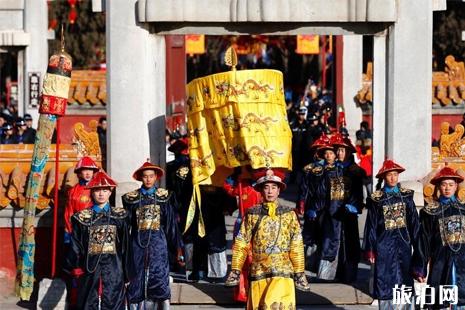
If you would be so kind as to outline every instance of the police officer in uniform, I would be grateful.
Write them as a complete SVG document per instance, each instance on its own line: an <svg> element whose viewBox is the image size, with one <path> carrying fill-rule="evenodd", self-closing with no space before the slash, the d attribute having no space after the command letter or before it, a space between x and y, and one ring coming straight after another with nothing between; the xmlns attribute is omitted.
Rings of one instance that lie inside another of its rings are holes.
<svg viewBox="0 0 465 310"><path fill-rule="evenodd" d="M297 119L290 123L290 127L292 131L292 150L293 168L293 172L291 175L291 182L297 181L295 182L300 185L302 175L301 171L304 166L310 157L310 148L312 136L309 133L309 123L306 118L307 116L307 108L303 106L299 108L297 115Z"/></svg>

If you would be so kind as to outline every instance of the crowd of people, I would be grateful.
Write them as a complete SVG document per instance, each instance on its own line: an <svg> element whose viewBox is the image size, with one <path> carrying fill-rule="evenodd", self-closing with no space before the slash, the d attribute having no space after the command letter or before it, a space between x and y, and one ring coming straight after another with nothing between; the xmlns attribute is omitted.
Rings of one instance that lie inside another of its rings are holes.
<svg viewBox="0 0 465 310"><path fill-rule="evenodd" d="M140 188L122 196L122 207L110 206L110 196L117 183L86 156L78 162L75 171L80 181L70 190L65 213L65 270L69 276L68 289L71 308L80 309L168 309L170 305L170 271L182 275L187 283L203 280L235 288L231 293L237 302L246 303L248 309L296 308L295 289L307 292L311 289L307 276L310 271L320 280L354 285L358 278L358 266L363 257L374 269L372 297L379 299L379 309L394 309L396 305L393 293L396 287L403 286L413 288L414 280L427 283L436 290L443 286L458 285L458 305L465 305L465 288L459 285L465 274L462 244L465 239L463 211L465 207L456 195L459 184L464 179L447 165L431 181L438 193L438 198L427 202L419 216L413 198L413 190L401 187L398 176L406 169L387 158L376 175L379 183L371 190L371 168L370 148L372 136L367 122L361 122L354 145L344 130L332 130L327 120L332 116L323 110L322 118L310 116L308 106L299 106L291 125L294 143L307 149L293 148L295 178L288 181L285 169L266 167L254 169L250 166L236 167L220 187L209 185L193 186L187 137L178 132L166 132L167 170L147 161L134 171L133 178L142 184ZM228 269L225 215L229 214L238 209L234 227L231 264ZM291 181L297 183L296 208L282 206L277 199ZM359 236L359 216L365 208L367 212L362 245ZM436 301L431 306L450 306L451 300ZM157 186L157 181L166 176L166 189ZM414 307L414 296L405 308ZM198 197L199 207L192 200L193 195Z"/></svg>
<svg viewBox="0 0 465 310"><path fill-rule="evenodd" d="M413 288L413 281L426 282L435 289L445 285L458 285L458 305L465 305L465 289L459 283L465 275L462 243L465 238L461 215L465 208L456 195L458 185L464 178L447 166L430 181L437 189L439 198L428 202L418 216L412 190L399 186L399 176L405 169L391 160L386 160L375 176L379 181L374 192L367 197L363 190L366 171L355 162L356 148L348 137L336 132L329 136L323 132L311 145L312 159L303 168L295 208L281 206L277 198L286 188L286 170L274 168L253 169L249 166L239 167L225 180L222 188L203 184L199 189L201 197L200 208L191 219L189 212L193 190L187 137L176 137L166 144L175 157L167 163L166 171L147 161L134 171L133 178L143 183L139 189L122 195L123 208L109 205L109 198L116 183L85 156L75 167L80 182L70 191L66 214L66 256L65 269L69 275L69 292L77 309L87 309L98 305L103 309L123 309L127 303L134 309L168 309L170 296L170 272L184 274L187 282L203 280L222 283L235 288L232 294L237 302L246 302L248 309L295 306L295 289L310 291L306 272L313 272L320 280L355 284L358 276L358 265L363 256L374 268L373 297L379 299L379 309L393 309L393 289L402 285ZM239 209L234 229L233 252L229 274L228 269L225 214L231 214L234 209ZM359 216L366 207L368 213L365 225L363 245L359 239ZM166 174L166 189L156 186L156 182ZM363 123L357 136L370 139Z"/></svg>
<svg viewBox="0 0 465 310"><path fill-rule="evenodd" d="M36 130L32 126L33 120L30 114L25 114L22 118L20 117L14 118L7 114L1 113L0 116L0 144L33 144L35 141Z"/></svg>

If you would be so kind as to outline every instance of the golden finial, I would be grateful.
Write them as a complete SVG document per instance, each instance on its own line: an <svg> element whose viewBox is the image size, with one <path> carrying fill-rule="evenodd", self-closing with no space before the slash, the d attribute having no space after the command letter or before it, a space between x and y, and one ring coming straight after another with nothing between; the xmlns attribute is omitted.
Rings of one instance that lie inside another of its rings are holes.
<svg viewBox="0 0 465 310"><path fill-rule="evenodd" d="M270 161L268 157L265 157L265 165L267 170L272 168L271 167Z"/></svg>
<svg viewBox="0 0 465 310"><path fill-rule="evenodd" d="M232 67L233 72L234 71L236 70L236 66L238 62L237 54L235 50L231 45L226 51L224 57L225 64L230 67Z"/></svg>
<svg viewBox="0 0 465 310"><path fill-rule="evenodd" d="M62 22L61 27L61 52L65 52L65 44L64 31L64 27Z"/></svg>

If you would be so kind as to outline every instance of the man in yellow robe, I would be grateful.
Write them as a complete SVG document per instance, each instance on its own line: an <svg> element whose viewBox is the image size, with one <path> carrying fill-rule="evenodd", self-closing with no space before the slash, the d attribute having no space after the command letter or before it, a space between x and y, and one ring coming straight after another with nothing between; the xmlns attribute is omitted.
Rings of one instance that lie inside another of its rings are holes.
<svg viewBox="0 0 465 310"><path fill-rule="evenodd" d="M309 287L304 268L304 253L302 237L298 218L292 208L281 206L277 203L280 192L287 186L283 183L284 171L276 169L260 169L253 174L256 181L255 187L263 196L263 203L249 209L234 243L231 271L226 281L226 286L235 286L239 284L240 272L247 257L247 253L250 245L252 250L252 260L249 277L250 281L249 295L247 305L247 309L296 309L295 287L300 290L309 291Z"/></svg>

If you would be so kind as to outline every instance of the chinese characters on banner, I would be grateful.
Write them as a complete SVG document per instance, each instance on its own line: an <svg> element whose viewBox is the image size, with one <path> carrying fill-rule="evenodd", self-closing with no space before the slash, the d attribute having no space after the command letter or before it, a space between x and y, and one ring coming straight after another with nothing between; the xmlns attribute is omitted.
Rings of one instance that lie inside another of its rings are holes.
<svg viewBox="0 0 465 310"><path fill-rule="evenodd" d="M426 305L432 305L436 304L436 297L437 295L439 305L453 305L457 304L458 300L458 287L455 285L440 285L438 294L436 294L435 288L428 285L422 286L419 295L415 296L413 288L410 286L402 285L400 286L396 284L393 290L393 304L398 305L415 304L423 306Z"/></svg>
<svg viewBox="0 0 465 310"><path fill-rule="evenodd" d="M297 46L296 53L299 54L319 54L320 50L319 41L319 36L317 35L297 35Z"/></svg>
<svg viewBox="0 0 465 310"><path fill-rule="evenodd" d="M40 92L40 73L38 72L30 72L28 76L29 76L29 107L32 108L36 108L39 106Z"/></svg>
<svg viewBox="0 0 465 310"><path fill-rule="evenodd" d="M190 55L199 54L204 54L205 52L205 35L187 35L185 36L186 40L186 54Z"/></svg>

